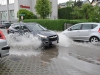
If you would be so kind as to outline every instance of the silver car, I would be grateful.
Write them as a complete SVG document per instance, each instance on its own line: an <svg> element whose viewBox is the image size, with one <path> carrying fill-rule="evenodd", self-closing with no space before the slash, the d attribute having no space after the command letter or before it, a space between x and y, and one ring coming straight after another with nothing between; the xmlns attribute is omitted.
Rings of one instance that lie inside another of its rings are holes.
<svg viewBox="0 0 100 75"><path fill-rule="evenodd" d="M100 40L100 23L80 23L76 24L70 27L62 32L63 33L73 40L79 40L88 41L92 43L98 43Z"/></svg>
<svg viewBox="0 0 100 75"><path fill-rule="evenodd" d="M5 37L3 33L2 32L1 30L0 32L0 58L4 57L9 55L9 50L10 48L7 44L7 42Z"/></svg>

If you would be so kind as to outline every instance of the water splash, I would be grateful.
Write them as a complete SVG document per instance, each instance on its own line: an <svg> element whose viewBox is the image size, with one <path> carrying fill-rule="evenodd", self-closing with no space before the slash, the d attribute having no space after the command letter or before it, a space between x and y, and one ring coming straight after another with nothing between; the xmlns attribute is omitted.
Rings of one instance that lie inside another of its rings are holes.
<svg viewBox="0 0 100 75"><path fill-rule="evenodd" d="M23 35L15 34L9 34L7 37L8 45L11 46L10 53L10 54L23 55L34 55L39 54L38 50L37 50L41 45L41 40L37 39L39 38L34 36L33 35L28 33L28 34Z"/></svg>
<svg viewBox="0 0 100 75"><path fill-rule="evenodd" d="M73 44L73 41L67 37L67 36L60 32L57 32L57 33L59 37L59 43L56 45L60 46L67 47L71 45L72 42Z"/></svg>

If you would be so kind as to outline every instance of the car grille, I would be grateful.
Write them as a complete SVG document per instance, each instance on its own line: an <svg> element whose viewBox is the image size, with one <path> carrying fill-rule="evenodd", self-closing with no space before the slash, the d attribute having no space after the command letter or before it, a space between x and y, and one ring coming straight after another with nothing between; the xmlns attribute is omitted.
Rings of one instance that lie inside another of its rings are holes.
<svg viewBox="0 0 100 75"><path fill-rule="evenodd" d="M54 36L49 36L49 41L56 41L57 39L57 35L52 35Z"/></svg>

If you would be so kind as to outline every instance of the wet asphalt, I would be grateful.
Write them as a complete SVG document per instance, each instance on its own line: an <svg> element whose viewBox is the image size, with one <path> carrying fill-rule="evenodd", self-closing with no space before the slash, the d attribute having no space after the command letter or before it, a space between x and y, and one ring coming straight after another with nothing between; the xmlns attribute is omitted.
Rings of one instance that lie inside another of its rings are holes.
<svg viewBox="0 0 100 75"><path fill-rule="evenodd" d="M100 75L100 45L93 45L89 43L85 43L75 42L70 41L64 42L65 40L62 42L61 39L66 37L64 37L60 36L61 40L60 38L61 43L53 46L49 48L32 50L28 50L26 47L27 50L22 50L24 51L19 50L20 48L15 47L11 47L10 51L10 55L6 57L2 58L0 58L0 75ZM5 29L3 29L4 34L7 35ZM67 46L64 45L67 44Z"/></svg>

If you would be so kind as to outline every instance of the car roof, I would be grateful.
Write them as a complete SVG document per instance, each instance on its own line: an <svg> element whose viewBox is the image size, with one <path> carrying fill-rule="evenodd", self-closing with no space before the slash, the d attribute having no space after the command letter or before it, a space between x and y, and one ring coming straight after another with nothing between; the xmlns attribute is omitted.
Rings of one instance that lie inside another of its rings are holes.
<svg viewBox="0 0 100 75"><path fill-rule="evenodd" d="M25 23L21 22L23 23L12 23L15 24L39 24L35 22L29 23Z"/></svg>
<svg viewBox="0 0 100 75"><path fill-rule="evenodd" d="M92 22L87 22L83 23L77 23L80 24L100 24L100 23Z"/></svg>

